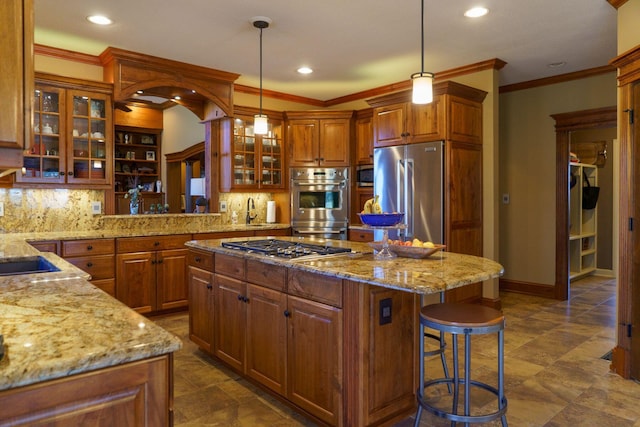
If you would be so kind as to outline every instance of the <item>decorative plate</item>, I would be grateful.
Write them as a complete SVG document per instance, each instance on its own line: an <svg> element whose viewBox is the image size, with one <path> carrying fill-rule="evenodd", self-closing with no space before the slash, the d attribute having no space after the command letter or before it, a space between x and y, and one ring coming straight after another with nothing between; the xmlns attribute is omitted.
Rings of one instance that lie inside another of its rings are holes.
<svg viewBox="0 0 640 427"><path fill-rule="evenodd" d="M393 253L400 257L413 258L419 259L426 258L433 254L446 248L446 245L434 244L434 248L429 248L408 246L404 246L389 244L389 250ZM382 242L368 242L369 246L378 251L382 249Z"/></svg>

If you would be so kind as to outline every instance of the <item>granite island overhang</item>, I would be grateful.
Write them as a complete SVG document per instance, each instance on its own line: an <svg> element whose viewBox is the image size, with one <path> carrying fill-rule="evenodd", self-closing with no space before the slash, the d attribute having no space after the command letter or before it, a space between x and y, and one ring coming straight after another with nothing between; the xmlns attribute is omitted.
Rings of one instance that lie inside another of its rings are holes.
<svg viewBox="0 0 640 427"><path fill-rule="evenodd" d="M187 241L186 246L206 251L254 259L277 265L285 265L289 268L321 273L329 276L420 294L433 294L489 279L500 277L504 271L502 265L492 260L480 257L449 252L438 252L424 259L400 258L379 261L374 259L372 248L365 243L346 241L315 239L306 239L305 241L350 248L352 253L314 257L304 257L293 259L268 257L258 254L242 252L220 246L225 241L240 241L265 239L263 238L242 238ZM301 239L293 237L278 237L279 240L287 240L295 243Z"/></svg>

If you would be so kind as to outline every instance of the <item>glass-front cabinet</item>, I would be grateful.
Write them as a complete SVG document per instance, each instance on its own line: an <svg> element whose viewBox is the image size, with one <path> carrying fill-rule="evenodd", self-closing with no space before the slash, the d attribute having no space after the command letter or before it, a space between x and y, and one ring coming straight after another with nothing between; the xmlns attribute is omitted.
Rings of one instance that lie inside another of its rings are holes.
<svg viewBox="0 0 640 427"><path fill-rule="evenodd" d="M107 136L110 131L107 120L107 98L98 94L87 94L72 90L69 95L72 105L72 115L70 119L72 124L71 137L72 144L67 154L68 163L72 166L67 173L67 182L76 182L89 180L106 182L107 154L109 147L107 143Z"/></svg>
<svg viewBox="0 0 640 427"><path fill-rule="evenodd" d="M65 90L47 86L40 86L35 89L33 107L34 111L33 124L33 143L30 149L24 153L23 171L17 175L24 182L33 181L44 182L64 182L64 176L59 172L66 169L65 164L63 141L61 137L65 132L64 112L65 108Z"/></svg>
<svg viewBox="0 0 640 427"><path fill-rule="evenodd" d="M282 120L274 118L270 114L268 124L268 132L264 135L254 135L253 115L237 115L233 120L233 130L232 139L228 145L223 141L223 152L221 172L223 175L220 181L224 191L235 189L243 190L260 189L285 189L283 138Z"/></svg>
<svg viewBox="0 0 640 427"><path fill-rule="evenodd" d="M33 134L33 143L30 149L24 153L23 169L16 174L16 182L46 184L80 184L104 188L111 182L112 136L112 111L110 95L74 89L66 82L60 87L50 84L37 83L34 95Z"/></svg>

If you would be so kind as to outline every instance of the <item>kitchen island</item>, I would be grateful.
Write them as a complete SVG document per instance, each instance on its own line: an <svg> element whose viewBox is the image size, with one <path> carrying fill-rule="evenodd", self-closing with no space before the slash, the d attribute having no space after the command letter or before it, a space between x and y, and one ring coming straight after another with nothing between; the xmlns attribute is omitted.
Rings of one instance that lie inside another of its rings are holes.
<svg viewBox="0 0 640 427"><path fill-rule="evenodd" d="M502 275L502 266L488 259L445 252L437 253L426 259L399 258L382 261L374 260L371 247L362 243L343 241L311 241L317 243L352 249L350 253L289 259L239 251L221 246L223 242L260 239L258 238L191 241L185 244L191 248L189 272L190 292L190 338L203 349L255 383L270 391L320 423L335 426L361 426L390 425L415 411L417 380L418 313L423 295L436 295L448 290ZM278 238L296 243L300 238Z"/></svg>

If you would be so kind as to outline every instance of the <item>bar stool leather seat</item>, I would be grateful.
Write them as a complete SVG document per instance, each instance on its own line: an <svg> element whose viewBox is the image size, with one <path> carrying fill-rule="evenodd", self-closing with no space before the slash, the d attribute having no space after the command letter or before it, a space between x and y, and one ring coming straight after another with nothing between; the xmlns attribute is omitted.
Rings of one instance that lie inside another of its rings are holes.
<svg viewBox="0 0 640 427"><path fill-rule="evenodd" d="M453 376L425 381L423 364L421 367L419 383L423 386L417 389L418 410L415 421L415 427L419 425L422 411L425 410L437 416L452 421L452 425L458 422L465 423L485 423L501 417L502 426L507 426L506 414L507 406L507 400L504 394L504 332L505 322L504 315L499 311L489 307L475 304L451 303L441 303L424 306L420 312L420 324L423 329L427 327L443 333L450 333L452 337L453 359ZM498 333L498 387L472 379L471 374L471 335L482 335ZM471 401L470 395L472 387L483 389L497 396L497 410L490 413L471 415L470 409ZM432 400L425 398L425 391L440 384L446 384L449 388L449 394L453 390L452 403L450 411L435 406ZM460 378L458 355L458 335L463 335L465 340L464 357L464 377ZM463 386L463 414L459 413L460 386ZM420 344L420 361L424 361L424 343Z"/></svg>

